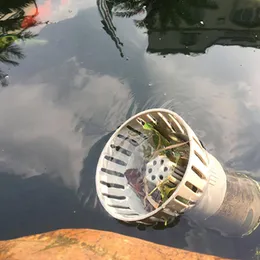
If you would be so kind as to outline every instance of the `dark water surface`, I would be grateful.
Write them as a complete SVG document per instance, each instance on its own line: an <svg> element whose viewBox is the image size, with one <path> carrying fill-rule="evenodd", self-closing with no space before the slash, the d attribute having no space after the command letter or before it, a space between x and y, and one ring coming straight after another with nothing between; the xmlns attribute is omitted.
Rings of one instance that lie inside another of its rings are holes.
<svg viewBox="0 0 260 260"><path fill-rule="evenodd" d="M95 189L95 167L101 151L113 130L130 116L142 110L153 107L164 106L177 112L191 125L209 151L227 167L249 171L256 179L260 179L260 10L260 2L256 0L145 0L50 0L28 1L2 0L0 4L0 25L1 29L0 48L0 78L2 86L0 95L0 239L8 239L63 228L92 228L117 232L172 246L199 252L240 259L251 259L260 245L260 229L245 238L224 238L218 234L193 225L182 219L176 227L162 231L150 229L143 231L119 223L108 215L100 206Z"/></svg>

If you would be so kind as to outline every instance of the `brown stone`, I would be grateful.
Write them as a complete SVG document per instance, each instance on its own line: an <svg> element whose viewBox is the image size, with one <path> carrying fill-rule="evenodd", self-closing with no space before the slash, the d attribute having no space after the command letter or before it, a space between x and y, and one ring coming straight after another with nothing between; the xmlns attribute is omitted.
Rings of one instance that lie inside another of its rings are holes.
<svg viewBox="0 0 260 260"><path fill-rule="evenodd" d="M5 241L0 241L0 260L75 260L136 260L140 259L145 260L183 260L187 259L192 260L218 260L223 259L215 256L204 255L183 250L159 245L138 239L109 232L83 229L78 229L76 230L59 230L52 232L36 235Z"/></svg>

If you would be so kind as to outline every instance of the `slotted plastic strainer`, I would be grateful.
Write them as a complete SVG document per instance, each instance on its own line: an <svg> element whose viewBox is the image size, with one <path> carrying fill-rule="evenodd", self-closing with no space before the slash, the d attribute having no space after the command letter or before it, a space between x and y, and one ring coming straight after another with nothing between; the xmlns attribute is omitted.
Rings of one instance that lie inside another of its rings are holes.
<svg viewBox="0 0 260 260"><path fill-rule="evenodd" d="M211 155L206 152L201 143L193 131L185 121L178 115L171 110L161 109L155 109L147 110L132 117L117 129L105 146L99 160L96 173L96 184L98 196L102 204L109 214L117 219L128 222L135 222L149 224L160 221L164 222L176 216L180 213L187 211L196 205L201 200L203 193L209 182L215 186L218 178L213 170L211 171L210 163ZM179 135L185 138L189 145L189 155L188 162L186 167L173 167L173 163L165 156L159 155L147 161L145 154L155 150L149 143L149 131L145 131L143 127L145 123L152 123L159 126L164 136L175 135ZM170 175L174 178L177 186L169 199L160 206L150 212L145 209L142 201L129 183L127 178L127 174L138 176L137 172L143 172L147 183L155 184L165 179ZM212 205L207 208L208 212L213 211L216 206L222 202L223 196L219 195Z"/></svg>
<svg viewBox="0 0 260 260"><path fill-rule="evenodd" d="M193 131L185 121L177 114L169 110L159 108L144 111L132 117L117 129L105 146L99 160L96 173L96 187L99 199L106 211L116 219L130 223L134 222L148 225L160 222L169 223L182 213L191 220L205 227L219 231L223 236L242 236L250 234L257 228L260 222L260 184L245 174L229 171L225 172L216 158L206 151ZM172 147L168 141L168 146L163 145L163 154L155 143L161 144L164 139L155 140L155 131L148 128L152 125L157 128L162 136L171 141L178 137L183 141L177 145L186 146L184 164L177 163L176 159L179 152ZM166 181L174 186L167 186L169 192L165 193L165 186L159 186ZM166 147L170 150L170 154L165 152ZM153 192L155 187L157 195Z"/></svg>

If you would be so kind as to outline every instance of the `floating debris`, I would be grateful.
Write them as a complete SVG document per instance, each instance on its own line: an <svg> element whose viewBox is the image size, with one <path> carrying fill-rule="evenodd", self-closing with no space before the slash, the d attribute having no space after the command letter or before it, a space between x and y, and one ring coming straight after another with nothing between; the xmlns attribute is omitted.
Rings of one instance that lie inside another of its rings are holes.
<svg viewBox="0 0 260 260"><path fill-rule="evenodd" d="M152 123L144 123L143 129L149 136L149 141L145 148L143 146L143 157L146 163L139 169L127 169L124 174L130 186L142 202L146 211L150 212L158 208L169 199L176 189L184 174L188 163L189 153L189 145L188 136L180 133L172 133L165 137L160 129L159 125Z"/></svg>
<svg viewBox="0 0 260 260"><path fill-rule="evenodd" d="M96 179L97 193L105 209L115 218L130 223L153 225L159 222L165 226L175 222L176 218L184 214L192 221L207 228L220 232L225 236L245 236L250 234L259 226L260 210L259 206L260 198L260 184L243 173L224 170L219 162L203 148L203 144L184 120L171 110L157 108L143 111L128 120L118 128L107 143L98 162ZM216 221L206 221L213 217ZM238 205L235 209L232 205Z"/></svg>

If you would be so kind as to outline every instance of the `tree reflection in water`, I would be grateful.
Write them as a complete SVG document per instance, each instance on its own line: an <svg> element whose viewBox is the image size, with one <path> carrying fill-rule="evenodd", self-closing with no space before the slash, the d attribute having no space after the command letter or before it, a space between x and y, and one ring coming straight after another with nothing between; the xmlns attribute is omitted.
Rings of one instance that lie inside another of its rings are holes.
<svg viewBox="0 0 260 260"><path fill-rule="evenodd" d="M38 14L38 10L36 2L33 0L5 0L0 2L0 62L8 66L19 66L19 60L25 58L22 48L15 43L18 40L26 40L31 39L38 36L27 30L31 27L40 24L36 21L36 17ZM1 69L0 70L0 82L3 87L8 86L8 74ZM27 10L33 6L34 14L32 15L26 15Z"/></svg>

